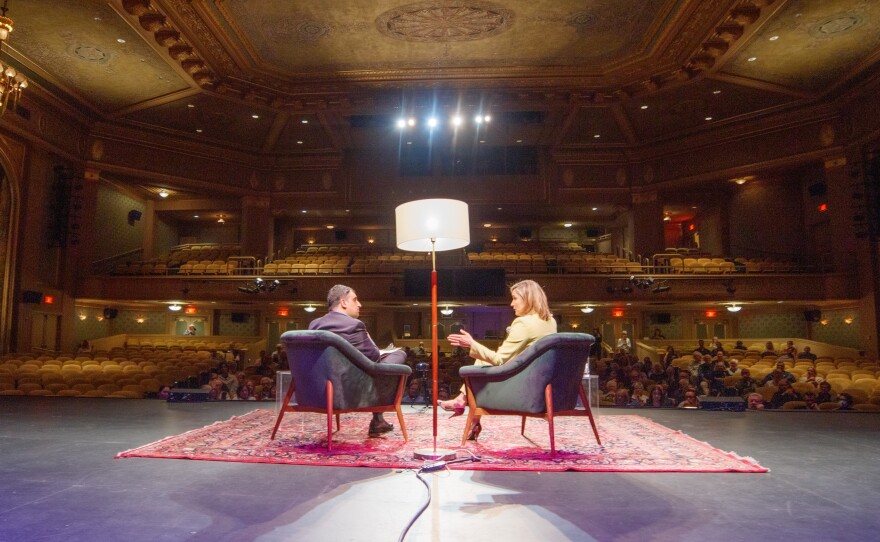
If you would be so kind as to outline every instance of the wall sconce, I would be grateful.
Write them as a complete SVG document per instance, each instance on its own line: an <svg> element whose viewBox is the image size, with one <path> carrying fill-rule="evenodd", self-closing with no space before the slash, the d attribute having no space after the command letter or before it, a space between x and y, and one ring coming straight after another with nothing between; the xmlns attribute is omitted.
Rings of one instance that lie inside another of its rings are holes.
<svg viewBox="0 0 880 542"><path fill-rule="evenodd" d="M80 312L78 316L81 321L83 321L87 319L87 317L86 313L82 312Z"/></svg>
<svg viewBox="0 0 880 542"><path fill-rule="evenodd" d="M843 322L848 325L852 324L854 320L853 317L849 316L848 316L843 319Z"/></svg>
<svg viewBox="0 0 880 542"><path fill-rule="evenodd" d="M740 311L742 308L742 306L733 304L735 305L730 305L726 307L727 311L735 313Z"/></svg>
<svg viewBox="0 0 880 542"><path fill-rule="evenodd" d="M175 312L179 311L182 309L181 305L180 305L176 303L169 305L168 308L170 311Z"/></svg>
<svg viewBox="0 0 880 542"><path fill-rule="evenodd" d="M824 318L820 320L820 324L824 326L827 326L829 322L830 321L826 318Z"/></svg>
<svg viewBox="0 0 880 542"><path fill-rule="evenodd" d="M311 245L315 244L315 239L313 238L309 238L307 241L308 244Z"/></svg>
<svg viewBox="0 0 880 542"><path fill-rule="evenodd" d="M577 322L571 322L570 325L571 328L576 329L579 327L579 323Z"/></svg>
<svg viewBox="0 0 880 542"><path fill-rule="evenodd" d="M135 318L135 322L139 324L143 324L145 320L145 318L144 317L139 315Z"/></svg>
<svg viewBox="0 0 880 542"><path fill-rule="evenodd" d="M97 321L101 322L101 321L105 320L104 319L103 315L99 314L96 317Z"/></svg>
<svg viewBox="0 0 880 542"><path fill-rule="evenodd" d="M449 316L453 314L453 309L452 309L447 306L445 308L440 310L440 313L444 316Z"/></svg>
<svg viewBox="0 0 880 542"><path fill-rule="evenodd" d="M371 236L369 237L367 237L367 243L370 244L374 244L375 242L375 238Z"/></svg>
<svg viewBox="0 0 880 542"><path fill-rule="evenodd" d="M594 311L594 307L590 306L591 305L586 305L580 309L581 311L582 312L586 314L592 313Z"/></svg>
<svg viewBox="0 0 880 542"><path fill-rule="evenodd" d="M305 312L310 313L315 312L317 308L312 305L310 305L304 308L304 310Z"/></svg>

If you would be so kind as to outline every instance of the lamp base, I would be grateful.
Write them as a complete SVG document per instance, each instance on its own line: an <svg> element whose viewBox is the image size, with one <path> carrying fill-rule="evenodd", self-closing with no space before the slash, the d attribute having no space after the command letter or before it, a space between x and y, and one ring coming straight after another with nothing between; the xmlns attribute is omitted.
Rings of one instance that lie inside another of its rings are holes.
<svg viewBox="0 0 880 542"><path fill-rule="evenodd" d="M431 448L422 448L420 449L416 449L413 453L413 458L419 460L442 461L447 461L456 459L456 452L450 449L438 448L437 449Z"/></svg>

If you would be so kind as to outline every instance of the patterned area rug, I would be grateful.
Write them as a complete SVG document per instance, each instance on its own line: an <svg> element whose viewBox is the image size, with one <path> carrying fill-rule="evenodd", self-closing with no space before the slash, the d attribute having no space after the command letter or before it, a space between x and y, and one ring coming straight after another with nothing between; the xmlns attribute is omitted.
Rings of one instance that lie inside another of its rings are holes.
<svg viewBox="0 0 880 542"><path fill-rule="evenodd" d="M467 443L465 448L481 458L479 462L455 464L450 468L466 470L500 470L629 472L768 472L753 460L724 452L681 433L636 415L596 416L603 446L598 445L585 418L556 418L556 457L550 455L547 423L539 419L528 419L525 436L520 435L520 419L512 416L486 417L479 441ZM353 466L383 468L419 468L425 463L412 457L414 450L433 447L430 411L404 413L410 441L404 443L399 428L379 438L368 438L367 433L369 414L343 414L340 432L334 433L332 452L326 450L326 418L318 413L287 413L275 440L268 440L276 417L274 412L262 409L117 454L117 458L137 457L290 464L318 466ZM453 418L441 417L438 423L438 446L458 450L466 416ZM396 424L393 414L385 417Z"/></svg>

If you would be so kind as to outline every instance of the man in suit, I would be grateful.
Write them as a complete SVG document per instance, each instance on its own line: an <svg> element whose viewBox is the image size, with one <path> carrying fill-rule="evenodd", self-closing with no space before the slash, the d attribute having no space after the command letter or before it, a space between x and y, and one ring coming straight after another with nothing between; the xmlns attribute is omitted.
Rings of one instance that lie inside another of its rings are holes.
<svg viewBox="0 0 880 542"><path fill-rule="evenodd" d="M405 351L398 349L390 352L382 353L369 335L363 322L358 319L361 305L354 290L346 285L335 285L329 290L327 300L329 310L327 314L312 321L309 325L309 330L323 330L333 332L340 336L365 355L371 361L385 363L403 364L406 360ZM376 437L393 429L393 425L387 422L381 413L374 413L369 428L369 436Z"/></svg>

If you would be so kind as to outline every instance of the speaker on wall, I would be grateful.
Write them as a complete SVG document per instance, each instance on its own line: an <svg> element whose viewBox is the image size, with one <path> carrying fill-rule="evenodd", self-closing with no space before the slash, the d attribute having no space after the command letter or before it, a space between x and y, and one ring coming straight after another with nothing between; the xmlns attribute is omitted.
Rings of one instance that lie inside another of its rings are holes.
<svg viewBox="0 0 880 542"><path fill-rule="evenodd" d="M811 322L817 322L821 321L822 317L821 310L805 310L804 313L804 317L806 321Z"/></svg>
<svg viewBox="0 0 880 542"><path fill-rule="evenodd" d="M104 318L109 319L113 319L117 317L118 313L118 309L112 308L104 308L103 310L103 314Z"/></svg>
<svg viewBox="0 0 880 542"><path fill-rule="evenodd" d="M42 293L37 291L32 291L26 290L22 292L22 303L32 303L37 304L41 303L42 297Z"/></svg>

